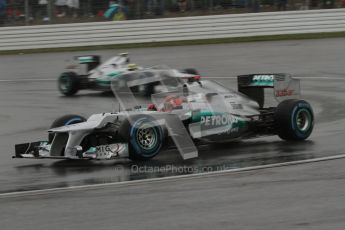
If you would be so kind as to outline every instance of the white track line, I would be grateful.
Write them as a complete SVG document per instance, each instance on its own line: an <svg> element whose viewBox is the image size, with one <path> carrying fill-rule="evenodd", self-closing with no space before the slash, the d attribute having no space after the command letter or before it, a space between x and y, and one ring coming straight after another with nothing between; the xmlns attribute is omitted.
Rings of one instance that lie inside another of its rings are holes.
<svg viewBox="0 0 345 230"><path fill-rule="evenodd" d="M301 79L306 80L310 79L311 80L315 79L326 80L345 80L345 75L344 73L344 77L293 77L296 79ZM200 77L203 79L226 79L224 80L229 79L237 79L237 77L229 76L231 77Z"/></svg>
<svg viewBox="0 0 345 230"><path fill-rule="evenodd" d="M10 82L8 83L15 82L32 82L49 81L56 81L56 79L3 79L1 80L0 78L0 82ZM311 80L315 79L322 80L345 80L345 75L344 73L344 77L296 77L296 79L301 79L306 80L310 79ZM227 77L202 77L202 79L220 79L224 80L231 79L237 79L237 77L231 76Z"/></svg>
<svg viewBox="0 0 345 230"><path fill-rule="evenodd" d="M5 80L0 80L0 82L31 82L46 81L56 81L56 79L11 79L13 80L7 79L3 79Z"/></svg>
<svg viewBox="0 0 345 230"><path fill-rule="evenodd" d="M4 193L0 194L0 199L12 197L32 196L63 192L67 192L88 189L96 189L108 187L113 186L124 186L153 183L158 182L170 181L174 181L184 179L192 179L204 177L216 176L225 175L242 172L272 168L287 166L319 162L323 161L327 161L345 158L345 154L339 154L339 155L324 157L303 160L272 164L256 166L234 169L225 170L221 171L207 172L203 173L174 176L159 178L148 179L129 181L98 184L66 187L64 188L57 188L37 190L18 192Z"/></svg>

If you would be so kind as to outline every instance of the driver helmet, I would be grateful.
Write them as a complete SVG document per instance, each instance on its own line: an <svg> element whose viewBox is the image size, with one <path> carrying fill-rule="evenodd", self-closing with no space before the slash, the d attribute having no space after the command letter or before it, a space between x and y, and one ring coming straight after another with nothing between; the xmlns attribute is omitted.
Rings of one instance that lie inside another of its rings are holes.
<svg viewBox="0 0 345 230"><path fill-rule="evenodd" d="M129 64L127 66L128 71L133 71L138 69L138 65L133 63Z"/></svg>

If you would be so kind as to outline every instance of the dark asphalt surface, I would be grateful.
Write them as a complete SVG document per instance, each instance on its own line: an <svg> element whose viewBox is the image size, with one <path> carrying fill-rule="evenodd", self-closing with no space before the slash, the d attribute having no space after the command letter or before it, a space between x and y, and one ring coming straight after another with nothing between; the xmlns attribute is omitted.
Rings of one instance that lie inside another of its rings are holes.
<svg viewBox="0 0 345 230"><path fill-rule="evenodd" d="M286 143L275 137L264 138L219 146L201 146L199 158L186 161L181 160L179 154L173 151L163 153L153 160L140 166L182 166L189 167L188 173L195 173L207 170L217 170L312 158L344 153L345 122L345 101L344 96L345 80L344 67L345 39L327 39L321 40L287 41L234 44L181 47L173 47L128 50L132 55L132 61L144 66L167 64L176 68L195 67L206 77L233 77L237 75L256 72L287 72L302 78L302 88L303 98L308 100L314 108L316 115L316 125L315 130L309 141L297 144ZM86 54L84 52L68 53L0 56L0 189L0 193L14 191L62 187L76 185L111 182L168 176L181 173L176 171L160 172L136 172L136 165L128 161L110 162L74 162L43 160L19 160L10 159L15 149L13 144L46 139L45 131L55 118L67 113L77 113L87 117L94 113L109 112L117 108L117 103L111 95L89 91L82 92L73 98L61 97L54 81L22 81L32 79L56 79L59 74L72 56ZM99 54L108 57L127 50L113 50L109 51L86 52L88 54ZM235 79L220 79L229 88L236 88ZM325 77L320 79L314 77ZM14 80L9 82L3 80Z"/></svg>
<svg viewBox="0 0 345 230"><path fill-rule="evenodd" d="M128 229L190 229L201 230L216 229L249 230L344 230L345 222L344 214L345 212L344 199L345 182L344 159L254 171L213 176L137 184L131 185L116 185L98 188L26 196L6 197L0 198L0 221L2 230L24 229L29 230L56 230L95 229L99 230Z"/></svg>

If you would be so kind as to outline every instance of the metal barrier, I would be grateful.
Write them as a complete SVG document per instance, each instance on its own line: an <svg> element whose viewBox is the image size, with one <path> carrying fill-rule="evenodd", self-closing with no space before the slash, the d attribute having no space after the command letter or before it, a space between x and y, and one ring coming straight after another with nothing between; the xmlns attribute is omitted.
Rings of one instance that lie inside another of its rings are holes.
<svg viewBox="0 0 345 230"><path fill-rule="evenodd" d="M8 27L0 28L0 51L33 49L42 48L55 48L123 44L142 43L172 41L241 37L271 35L293 34L327 32L340 32L345 31L345 9L334 9L328 10L293 11L283 12L238 14L230 15L206 16L175 18L122 21L118 22L109 22L66 24L22 27Z"/></svg>

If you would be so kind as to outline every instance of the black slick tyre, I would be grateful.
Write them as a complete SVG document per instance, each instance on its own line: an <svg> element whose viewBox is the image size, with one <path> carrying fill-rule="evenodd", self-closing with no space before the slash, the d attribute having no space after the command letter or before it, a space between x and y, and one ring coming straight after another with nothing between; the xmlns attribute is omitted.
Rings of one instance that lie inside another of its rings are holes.
<svg viewBox="0 0 345 230"><path fill-rule="evenodd" d="M165 138L165 132L163 128L158 123L155 119L150 116L142 115L135 115L123 121L119 130L119 134L123 140L128 143L129 151L129 158L134 161L143 161L148 160L154 157L159 153L162 148L164 144Z"/></svg>
<svg viewBox="0 0 345 230"><path fill-rule="evenodd" d="M187 68L181 71L184 73L196 75L199 75L199 73L196 69L192 68Z"/></svg>
<svg viewBox="0 0 345 230"><path fill-rule="evenodd" d="M73 72L64 72L66 73L62 73L58 80L58 88L61 93L66 96L72 96L76 94L79 90L80 89L79 85L80 85L79 79L77 74Z"/></svg>
<svg viewBox="0 0 345 230"><path fill-rule="evenodd" d="M68 125L76 124L79 123L84 122L87 120L83 117L78 115L70 114L69 115L65 115L59 118L58 118L51 124L50 129L51 129ZM48 140L50 144L53 141L54 135L54 134L49 133L51 134L48 134Z"/></svg>
<svg viewBox="0 0 345 230"><path fill-rule="evenodd" d="M309 103L303 100L291 99L282 102L277 106L276 111L274 117L276 129L278 135L281 139L288 140L294 140L298 141L307 139L311 134L313 130L314 122L314 116L312 108Z"/></svg>

